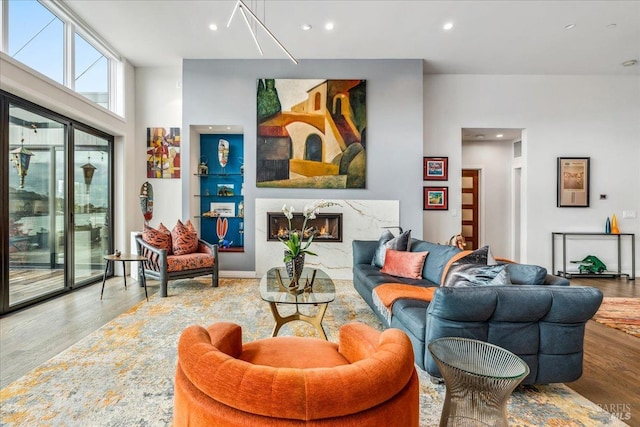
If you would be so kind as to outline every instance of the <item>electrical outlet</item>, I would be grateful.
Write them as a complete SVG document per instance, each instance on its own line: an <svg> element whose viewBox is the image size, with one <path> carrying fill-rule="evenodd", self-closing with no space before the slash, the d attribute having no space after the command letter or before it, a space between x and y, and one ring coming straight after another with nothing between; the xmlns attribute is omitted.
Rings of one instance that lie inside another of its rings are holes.
<svg viewBox="0 0 640 427"><path fill-rule="evenodd" d="M636 211L630 210L627 210L623 211L623 218L626 219L635 219L636 217Z"/></svg>

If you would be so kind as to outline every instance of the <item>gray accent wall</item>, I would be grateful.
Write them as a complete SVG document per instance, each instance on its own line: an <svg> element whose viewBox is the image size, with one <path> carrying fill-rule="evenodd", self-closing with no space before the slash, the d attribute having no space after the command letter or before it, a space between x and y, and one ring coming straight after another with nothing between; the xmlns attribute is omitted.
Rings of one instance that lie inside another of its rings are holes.
<svg viewBox="0 0 640 427"><path fill-rule="evenodd" d="M199 183L194 175L199 156L199 138L193 127L207 125L241 125L244 131L245 183L245 253L222 253L220 268L225 271L255 271L255 221L267 221L263 218L255 218L255 198L400 200L400 224L405 230L411 229L414 236L421 238L423 230L422 187L423 127L423 61L419 59L381 60L301 60L297 66L287 60L193 60L183 60L182 135L182 218L198 216L198 205L194 199ZM256 188L256 83L258 78L294 78L367 79L367 189L290 189ZM376 239L383 230L371 230L371 238Z"/></svg>

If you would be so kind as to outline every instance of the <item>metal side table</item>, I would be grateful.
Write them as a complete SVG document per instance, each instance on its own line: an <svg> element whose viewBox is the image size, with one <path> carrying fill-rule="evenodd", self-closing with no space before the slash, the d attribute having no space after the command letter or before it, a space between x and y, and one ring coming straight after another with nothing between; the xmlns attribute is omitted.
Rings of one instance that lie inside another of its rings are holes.
<svg viewBox="0 0 640 427"><path fill-rule="evenodd" d="M105 270L103 277L103 280L100 299L102 300L105 284L106 278L110 263L112 264L116 261L121 261L123 266L124 273L124 283L125 289L127 288L126 279L126 273L125 262L139 262L139 277L141 277L142 284L144 287L146 299L148 302L148 296L144 268L141 268L143 262L147 260L147 258L143 256L135 254L121 254L117 256L112 254L108 255L104 255L103 257L106 261Z"/></svg>
<svg viewBox="0 0 640 427"><path fill-rule="evenodd" d="M444 337L431 342L428 347L443 377L446 387L446 393L441 417L440 426L475 426L479 425L508 426L506 405L511 393L529 373L529 367L521 358L501 347L478 340L453 337Z"/></svg>

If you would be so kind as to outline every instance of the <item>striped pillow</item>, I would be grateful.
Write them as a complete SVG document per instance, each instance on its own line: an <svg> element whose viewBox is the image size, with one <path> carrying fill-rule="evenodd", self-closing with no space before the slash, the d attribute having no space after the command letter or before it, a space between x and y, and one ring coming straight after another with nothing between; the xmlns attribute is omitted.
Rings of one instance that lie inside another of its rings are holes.
<svg viewBox="0 0 640 427"><path fill-rule="evenodd" d="M172 253L172 237L170 232L161 223L157 230L145 224L143 234L142 232L142 237L145 242L157 248L162 249L166 249L169 255ZM162 231L163 227L166 231Z"/></svg>
<svg viewBox="0 0 640 427"><path fill-rule="evenodd" d="M198 237L196 232L192 231L179 220L178 220L171 233L173 252L174 255L183 255L196 252L198 248Z"/></svg>

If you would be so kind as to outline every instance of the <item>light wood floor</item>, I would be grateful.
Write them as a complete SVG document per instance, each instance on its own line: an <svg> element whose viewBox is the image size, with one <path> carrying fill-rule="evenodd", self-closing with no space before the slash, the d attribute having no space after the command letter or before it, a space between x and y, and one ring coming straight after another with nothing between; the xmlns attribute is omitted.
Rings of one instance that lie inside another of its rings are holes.
<svg viewBox="0 0 640 427"><path fill-rule="evenodd" d="M128 277L126 291L122 277L115 277L107 280L103 297L100 301L101 282L84 287L62 296L5 316L0 319L0 389L64 350L110 321L145 298L144 288L140 287L138 282ZM147 281L149 296L159 290L158 281Z"/></svg>
<svg viewBox="0 0 640 427"><path fill-rule="evenodd" d="M582 377L577 381L566 384L572 389L601 406L609 412L619 413L618 417L631 426L640 427L640 368L640 338L634 337L623 332L589 320L586 327L585 340L585 351L583 373ZM638 280L630 281L623 279L587 279L574 277L571 281L572 285L580 285L591 286L601 289L605 297L640 297L640 284Z"/></svg>
<svg viewBox="0 0 640 427"><path fill-rule="evenodd" d="M8 315L0 320L0 389L62 351L144 299L144 291L134 280L128 280L128 290L124 289L121 276L107 280L104 299L100 301L100 283L80 289L69 294L22 311ZM584 372L581 379L567 385L590 400L602 406L610 412L629 413L631 419L623 420L631 426L640 427L640 339L589 320L586 330ZM635 285L633 281L610 279L585 279L573 278L571 284L599 287L607 297L640 297L640 284ZM158 291L158 282L148 281L150 294Z"/></svg>

